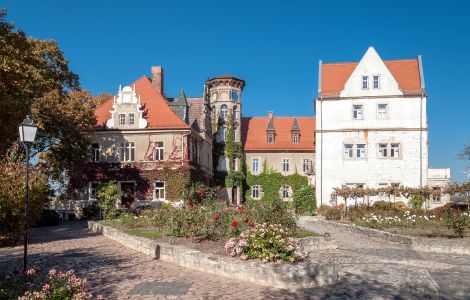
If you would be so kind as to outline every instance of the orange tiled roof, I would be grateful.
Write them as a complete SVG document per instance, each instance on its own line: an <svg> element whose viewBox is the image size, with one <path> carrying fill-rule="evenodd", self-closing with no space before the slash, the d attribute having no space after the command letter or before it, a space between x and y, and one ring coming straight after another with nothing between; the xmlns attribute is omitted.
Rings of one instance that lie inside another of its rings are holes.
<svg viewBox="0 0 470 300"><path fill-rule="evenodd" d="M145 75L129 86L133 87L135 83L136 94L141 97L141 103L144 110L144 118L147 120L148 124L147 128L160 128L164 129L169 128L185 128L189 129L189 127L184 121L180 119L168 105L164 97L153 86L149 78L148 79ZM97 129L103 129L107 120L111 118L111 113L113 102L113 98L111 98L96 109L95 113L97 120Z"/></svg>
<svg viewBox="0 0 470 300"><path fill-rule="evenodd" d="M242 120L242 142L244 146L244 150L267 150L280 151L284 150L289 151L311 151L315 150L314 138L315 126L315 117L273 117L275 132L275 140L272 144L267 143L267 134L266 130L269 122L269 117L244 117ZM300 139L298 144L293 144L291 140L291 130L293 125L294 119L297 119L300 132Z"/></svg>
<svg viewBox="0 0 470 300"><path fill-rule="evenodd" d="M397 81L400 88L405 94L419 93L423 92L421 88L421 80L418 59L405 59L403 60L385 60L384 63ZM330 96L339 95L344 88L345 84L358 64L357 62L351 62L347 63L326 63L322 64L321 79L321 95L326 96Z"/></svg>

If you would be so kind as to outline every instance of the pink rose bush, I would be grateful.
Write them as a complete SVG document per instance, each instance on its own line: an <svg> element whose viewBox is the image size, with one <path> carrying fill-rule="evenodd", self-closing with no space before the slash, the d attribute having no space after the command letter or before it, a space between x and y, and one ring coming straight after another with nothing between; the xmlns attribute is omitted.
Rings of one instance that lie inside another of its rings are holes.
<svg viewBox="0 0 470 300"><path fill-rule="evenodd" d="M86 290L86 279L77 277L72 269L66 272L59 272L55 269L51 269L48 273L48 276L45 283L40 284L40 277L35 280L34 276L38 273L33 269L31 269L26 272L27 280L26 284L29 288L24 294L23 296L18 297L18 300L37 300L41 299L52 300L60 300L64 299L77 300L87 300L93 298L92 294ZM99 295L96 299L104 300L103 296Z"/></svg>
<svg viewBox="0 0 470 300"><path fill-rule="evenodd" d="M256 224L255 227L249 229L243 232L237 237L233 237L227 241L224 248L227 254L233 257L239 257L244 260L251 259L260 259L264 262L270 262L281 261L290 262L303 261L306 257L301 248L293 238L289 237L289 231L285 229L279 224L270 224L264 223L262 224Z"/></svg>

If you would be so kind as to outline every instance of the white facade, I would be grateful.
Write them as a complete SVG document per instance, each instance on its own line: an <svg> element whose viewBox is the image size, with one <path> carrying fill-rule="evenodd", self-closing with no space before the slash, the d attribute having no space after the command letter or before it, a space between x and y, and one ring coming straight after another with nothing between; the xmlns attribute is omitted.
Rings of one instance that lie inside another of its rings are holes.
<svg viewBox="0 0 470 300"><path fill-rule="evenodd" d="M320 81L319 86L319 96L316 100L316 179L317 205L330 204L330 197L334 188L344 185L360 184L366 187L376 188L390 184L399 184L404 186L415 187L427 185L428 153L428 138L426 112L426 95L422 93L407 94L401 89L397 81L375 50L371 46L344 84L344 89L337 95L322 96ZM421 75L421 87L424 88L424 82Z"/></svg>

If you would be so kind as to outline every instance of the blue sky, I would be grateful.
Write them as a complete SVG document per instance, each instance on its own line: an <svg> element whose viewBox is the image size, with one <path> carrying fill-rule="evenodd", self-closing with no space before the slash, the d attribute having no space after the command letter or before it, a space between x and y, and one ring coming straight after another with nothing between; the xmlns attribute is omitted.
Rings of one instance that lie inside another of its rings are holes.
<svg viewBox="0 0 470 300"><path fill-rule="evenodd" d="M430 167L451 167L454 181L463 181L466 175L462 172L470 163L456 159L465 143L470 143L470 100L465 87L468 83L470 66L470 38L470 5L463 1L291 1L40 1L0 0L0 6L8 9L8 18L28 34L38 38L56 40L68 59L72 70L80 75L81 85L95 94L103 92L116 93L119 84L128 84L143 75L149 75L151 65L162 65L165 70L165 91L170 96L176 95L180 88L184 88L187 95L201 95L205 78L228 72L247 81L243 102L244 116L266 115L268 110L273 110L275 115L313 115L313 100L317 92L318 63L320 59L326 62L358 61L369 46L374 46L383 59L413 58L422 54L428 99Z"/></svg>

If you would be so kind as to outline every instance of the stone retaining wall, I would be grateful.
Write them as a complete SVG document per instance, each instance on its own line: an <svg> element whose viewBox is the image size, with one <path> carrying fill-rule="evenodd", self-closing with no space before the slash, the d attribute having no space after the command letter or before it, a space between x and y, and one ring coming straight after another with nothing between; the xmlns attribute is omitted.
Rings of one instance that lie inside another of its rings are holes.
<svg viewBox="0 0 470 300"><path fill-rule="evenodd" d="M133 236L111 227L102 225L92 221L88 221L88 227L91 231L102 234L106 237L116 241L125 246L139 252L152 257L177 264L181 266L217 275L265 285L291 289L309 288L329 284L335 282L338 277L338 272L335 264L331 263L317 263L305 262L293 264L283 263L264 263L254 260L245 261L225 256L210 254L178 245L172 245L156 241L141 237ZM319 249L323 247L333 247L331 242L320 243L320 238L316 238L317 242L310 243Z"/></svg>
<svg viewBox="0 0 470 300"><path fill-rule="evenodd" d="M432 253L453 254L466 255L470 255L470 247L460 244L458 239L452 243L440 243L434 239L425 240L425 238L421 239L387 232L375 229L368 228L347 224L324 220L318 220L318 221L333 227L351 232L353 232L370 237L379 238L388 242L398 243L409 247L416 251Z"/></svg>

